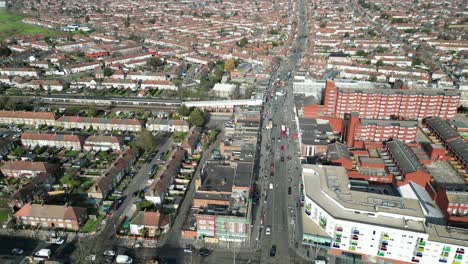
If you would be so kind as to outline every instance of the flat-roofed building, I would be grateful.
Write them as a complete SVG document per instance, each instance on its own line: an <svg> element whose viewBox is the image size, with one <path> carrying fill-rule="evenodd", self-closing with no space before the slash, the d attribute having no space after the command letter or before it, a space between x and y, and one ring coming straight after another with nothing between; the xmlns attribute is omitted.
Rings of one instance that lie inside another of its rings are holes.
<svg viewBox="0 0 468 264"><path fill-rule="evenodd" d="M420 192L425 192L424 188L418 188L416 197L407 198L350 190L350 183L345 169L337 166L309 165L303 165L302 174L305 198L302 217L303 221L303 245L321 245L328 248L328 253L334 255L351 255L366 262L390 261L394 263L410 262L417 263L432 263L436 262L447 263L460 262L468 248L468 231L459 229L450 229L442 225L429 224L428 218L434 217L433 211L429 212L420 206L425 201Z"/></svg>

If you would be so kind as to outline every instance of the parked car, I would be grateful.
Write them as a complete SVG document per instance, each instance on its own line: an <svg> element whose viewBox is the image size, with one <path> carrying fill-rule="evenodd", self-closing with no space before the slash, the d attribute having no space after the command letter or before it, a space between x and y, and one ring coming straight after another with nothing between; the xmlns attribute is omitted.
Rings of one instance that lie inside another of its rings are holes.
<svg viewBox="0 0 468 264"><path fill-rule="evenodd" d="M118 255L116 259L116 263L120 263L125 264L123 263L129 264L133 263L133 259L130 257L126 255Z"/></svg>
<svg viewBox="0 0 468 264"><path fill-rule="evenodd" d="M198 253L199 256L205 257L209 255L210 251L206 248L201 248Z"/></svg>
<svg viewBox="0 0 468 264"><path fill-rule="evenodd" d="M189 244L185 246L184 251L186 253L192 253L195 249L195 247L193 245Z"/></svg>
<svg viewBox="0 0 468 264"><path fill-rule="evenodd" d="M271 226L267 226L265 232L266 235L270 235L271 233Z"/></svg>
<svg viewBox="0 0 468 264"><path fill-rule="evenodd" d="M115 251L111 250L107 250L103 252L103 255L106 256L115 256Z"/></svg>
<svg viewBox="0 0 468 264"><path fill-rule="evenodd" d="M24 252L24 250L17 248L13 248L15 249L12 249L11 253L15 255L22 255Z"/></svg>
<svg viewBox="0 0 468 264"><path fill-rule="evenodd" d="M270 251L270 256L273 257L276 255L276 245L273 245Z"/></svg>
<svg viewBox="0 0 468 264"><path fill-rule="evenodd" d="M59 239L58 237L55 241L55 245L56 244L60 245L64 243L66 241L64 239L59 237Z"/></svg>

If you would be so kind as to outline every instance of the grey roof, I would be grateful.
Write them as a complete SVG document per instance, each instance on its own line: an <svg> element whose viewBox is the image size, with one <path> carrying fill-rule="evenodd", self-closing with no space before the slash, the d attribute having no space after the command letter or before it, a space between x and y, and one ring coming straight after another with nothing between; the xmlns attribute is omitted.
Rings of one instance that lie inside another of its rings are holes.
<svg viewBox="0 0 468 264"><path fill-rule="evenodd" d="M235 170L233 167L216 162L208 162L205 166L203 173L201 177L202 183L199 190L204 191L231 192L234 181L235 175Z"/></svg>
<svg viewBox="0 0 468 264"><path fill-rule="evenodd" d="M377 94L384 94L393 95L397 94L406 95L430 95L453 96L460 96L461 92L457 90L443 90L423 89L401 90L402 89L395 90L397 89L376 89L372 88L368 89L356 88L348 88L346 89L339 89L339 92L344 93L354 93Z"/></svg>
<svg viewBox="0 0 468 264"><path fill-rule="evenodd" d="M301 136L301 140L302 144L307 145L328 145L328 137L327 133L332 133L332 129L330 124L317 124L316 120L311 118L299 118L299 124Z"/></svg>
<svg viewBox="0 0 468 264"><path fill-rule="evenodd" d="M302 94L298 94L294 96L294 100L297 108L299 108L310 105L315 104L317 104L317 101L315 97L313 96L307 96L307 97Z"/></svg>
<svg viewBox="0 0 468 264"><path fill-rule="evenodd" d="M235 171L235 175L234 184L235 186L246 187L250 187L253 169L253 163L251 162L237 162L237 167Z"/></svg>
<svg viewBox="0 0 468 264"><path fill-rule="evenodd" d="M399 140L394 140L386 143L386 147L396 162L403 174L406 174L414 172L418 170L424 170L423 166L420 162L418 158L411 148Z"/></svg>
<svg viewBox="0 0 468 264"><path fill-rule="evenodd" d="M454 138L461 137L459 133L446 122L439 117L433 117L425 119L425 123L431 128L445 141L449 141L449 140Z"/></svg>
<svg viewBox="0 0 468 264"><path fill-rule="evenodd" d="M347 146L341 143L337 142L335 143L333 143L328 146L327 158L329 161L333 161L343 157L349 160L351 160L351 157L349 152Z"/></svg>
<svg viewBox="0 0 468 264"><path fill-rule="evenodd" d="M408 127L417 127L418 125L418 121L398 120L393 120L373 119L361 119L361 124L365 126L368 125L384 126L385 127L389 126Z"/></svg>
<svg viewBox="0 0 468 264"><path fill-rule="evenodd" d="M458 138L454 140L453 140L448 143L449 148L451 149L458 158L462 159L465 164L468 163L468 145L462 138Z"/></svg>

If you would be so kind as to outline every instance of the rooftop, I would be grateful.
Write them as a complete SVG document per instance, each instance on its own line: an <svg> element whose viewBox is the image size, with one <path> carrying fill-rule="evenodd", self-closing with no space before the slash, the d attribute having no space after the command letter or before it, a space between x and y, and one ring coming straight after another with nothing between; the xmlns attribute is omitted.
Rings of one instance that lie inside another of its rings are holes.
<svg viewBox="0 0 468 264"><path fill-rule="evenodd" d="M406 174L414 172L418 170L424 170L423 166L416 155L411 148L399 140L393 140L386 143L386 146L391 155L392 155L403 174Z"/></svg>
<svg viewBox="0 0 468 264"><path fill-rule="evenodd" d="M423 232L424 228L423 224L424 216L418 201L399 197L350 190L348 177L345 168L334 166L310 165L303 165L303 176L305 195L335 218L340 219L376 225L381 225L396 228L400 228L405 225L405 220L409 230Z"/></svg>

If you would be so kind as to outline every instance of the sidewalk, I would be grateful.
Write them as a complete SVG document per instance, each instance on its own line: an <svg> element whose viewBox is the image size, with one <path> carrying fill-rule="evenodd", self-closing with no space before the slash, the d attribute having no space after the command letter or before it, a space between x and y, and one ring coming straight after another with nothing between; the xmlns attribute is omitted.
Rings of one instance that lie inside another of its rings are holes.
<svg viewBox="0 0 468 264"><path fill-rule="evenodd" d="M29 229L20 229L6 228L2 228L0 231L0 235L8 236L12 236L28 238L39 240L44 240L52 235L55 231L51 230L43 230L39 229L35 230ZM73 232L57 231L57 235L61 237L66 237L66 241L70 241L78 237L80 238L87 237L95 235L94 233L83 233Z"/></svg>

